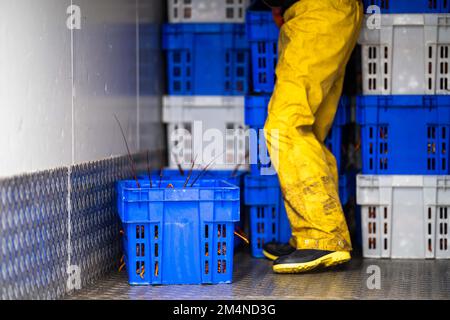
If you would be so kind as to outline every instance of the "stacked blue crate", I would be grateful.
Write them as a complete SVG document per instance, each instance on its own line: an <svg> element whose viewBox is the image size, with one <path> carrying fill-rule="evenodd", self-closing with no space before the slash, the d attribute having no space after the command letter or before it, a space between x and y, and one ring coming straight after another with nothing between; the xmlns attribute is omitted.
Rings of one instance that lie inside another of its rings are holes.
<svg viewBox="0 0 450 320"><path fill-rule="evenodd" d="M448 148L450 141L450 96L434 95L436 96L410 95L378 96L358 96L358 122L361 127L362 174L404 174L425 175L450 174Z"/></svg>
<svg viewBox="0 0 450 320"><path fill-rule="evenodd" d="M245 203L248 207L250 218L250 226L252 245L252 255L256 257L263 257L262 250L263 243L272 241L287 242L291 234L291 230L286 214L279 183L271 164L262 130L266 119L268 106L276 79L275 70L278 58L278 43L279 30L273 20L272 13L268 11L248 10L246 20L247 37L250 45L252 83L251 87L253 94L246 96L245 107L245 124L250 127L250 166L251 174L245 178ZM350 122L350 101L343 96L340 103L333 127L325 143L336 157L341 174L339 179L340 195L343 204L347 203L351 197L354 190L351 183L352 175L344 170L344 156L342 145L344 126Z"/></svg>
<svg viewBox="0 0 450 320"><path fill-rule="evenodd" d="M243 95L247 93L248 81L248 44L246 40L244 24L223 23L177 23L175 24L165 24L163 28L163 47L166 53L167 67L168 93L172 95L205 95L214 96Z"/></svg>
<svg viewBox="0 0 450 320"><path fill-rule="evenodd" d="M251 251L253 256L259 258L264 257L262 250L264 243L273 241L286 243L291 235L291 230L284 205L277 175L271 166L270 159L268 155L262 130L267 116L267 107L275 81L275 69L278 57L277 44L279 31L274 22L270 11L258 11L248 10L246 18L246 27L251 56L251 91L259 95L247 95L245 103L245 124L250 127L250 145L249 156L251 174L245 177L245 196L244 200L249 215L250 227Z"/></svg>
<svg viewBox="0 0 450 320"><path fill-rule="evenodd" d="M244 182L245 190L244 200L248 211L250 226L250 236L251 252L254 257L259 258L264 258L262 251L264 243L273 241L287 243L291 235L291 230L287 216L277 175L249 175L245 176Z"/></svg>
<svg viewBox="0 0 450 320"><path fill-rule="evenodd" d="M266 150L265 141L262 130L267 116L268 105L270 100L270 94L264 94L255 96L251 95L246 96L245 105L245 124L252 128L256 134L254 139L257 144L258 145L250 150L251 170L252 174L259 174L262 167L270 167L270 159L266 158L262 159L260 158L265 156L260 150ZM340 101L333 125L326 139L325 144L334 155L336 159L339 172L344 173L345 171L345 154L342 148L343 135L344 128L350 121L351 115L350 102L347 97L342 97Z"/></svg>
<svg viewBox="0 0 450 320"><path fill-rule="evenodd" d="M252 81L253 85L252 88L255 93L269 93L273 91L275 80L275 70L278 58L278 43L279 29L274 23L272 15L270 11L253 11L249 10L247 13L246 26L247 32L247 36L250 46L251 58Z"/></svg>

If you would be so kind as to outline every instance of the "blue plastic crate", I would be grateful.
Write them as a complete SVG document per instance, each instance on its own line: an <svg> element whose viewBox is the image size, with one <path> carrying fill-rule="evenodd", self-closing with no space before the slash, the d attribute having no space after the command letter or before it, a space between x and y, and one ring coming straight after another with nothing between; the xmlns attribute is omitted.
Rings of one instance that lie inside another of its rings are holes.
<svg viewBox="0 0 450 320"><path fill-rule="evenodd" d="M249 139L250 145L249 151L250 169L252 175L261 175L259 174L268 175L275 174L275 170L271 166L270 157L267 148L263 130L264 125L267 117L268 109L268 105L270 101L271 95L267 94L261 95L245 96L245 112L244 116L246 125L250 126L250 135Z"/></svg>
<svg viewBox="0 0 450 320"><path fill-rule="evenodd" d="M244 112L245 124L251 127L257 127L261 128L264 126L268 113L268 106L271 98L271 94L265 94L261 95L249 95L245 97L245 110Z"/></svg>
<svg viewBox="0 0 450 320"><path fill-rule="evenodd" d="M252 175L257 175L261 173L263 167L268 173L272 172L270 158L268 154L264 135L262 130L267 116L270 94L256 96L246 96L245 101L245 124L251 128L250 145L250 167ZM344 163L344 151L342 146L344 126L350 122L351 114L350 101L347 97L343 96L340 101L335 117L333 125L325 142L326 145L335 156L337 161L338 168L342 171Z"/></svg>
<svg viewBox="0 0 450 320"><path fill-rule="evenodd" d="M249 66L248 43L246 39L244 24L228 24L190 23L188 24L165 24L163 30L163 46L166 52L167 62L168 94L173 95L244 95L248 89L248 70Z"/></svg>
<svg viewBox="0 0 450 320"><path fill-rule="evenodd" d="M123 240L126 266L130 284L137 285L160 284L205 284L228 283L232 282L234 239L234 222L239 221L240 211L240 199L239 188L222 180L200 180L192 187L183 188L183 180L163 180L160 188L150 188L149 180L140 180L140 188L136 187L136 181L126 180L117 183L119 215L124 227L124 235ZM173 188L167 186L173 184Z"/></svg>
<svg viewBox="0 0 450 320"><path fill-rule="evenodd" d="M331 128L325 141L325 144L330 151L332 152L336 159L339 172L344 172L345 156L345 151L344 147L343 138L344 130L345 126L351 122L351 114L350 101L347 96L343 96L340 101L340 104L337 110L333 124L332 128Z"/></svg>
<svg viewBox="0 0 450 320"><path fill-rule="evenodd" d="M249 95L245 97L245 124L252 127L263 127L265 123L267 117L268 111L268 106L271 98L271 94L264 94L260 95ZM342 96L340 100L338 108L335 117L333 125L343 126L349 123L351 118L350 99L346 96Z"/></svg>
<svg viewBox="0 0 450 320"><path fill-rule="evenodd" d="M416 174L421 175L434 174L450 174L448 159L450 140L450 96L408 96L359 96L357 101L358 115L358 122L361 126L362 174Z"/></svg>
<svg viewBox="0 0 450 320"><path fill-rule="evenodd" d="M231 170L208 170L203 172L199 179L204 180L218 179L227 181L227 182L240 188L241 209L243 205L243 196L244 194L243 189L244 176L247 172L239 170L235 172ZM162 178L165 180L181 180L185 182L189 173L189 170L184 170L184 176L178 169L164 168L163 171ZM155 186L159 186L159 170L155 170L151 172L152 176L152 184ZM202 170L193 170L190 178L188 184L189 185L198 177ZM244 230L245 224L243 217L239 217L242 218L234 224L242 230ZM242 239L236 236L234 242L235 248L243 244ZM148 173L143 173L138 176L138 179L148 180Z"/></svg>
<svg viewBox="0 0 450 320"><path fill-rule="evenodd" d="M353 171L349 171L339 176L339 195L341 203L343 206L347 204L351 199L356 197L356 173Z"/></svg>
<svg viewBox="0 0 450 320"><path fill-rule="evenodd" d="M374 5L378 6L383 14L408 13L446 13L450 12L450 5L449 1L445 0L363 0L366 13L374 13L367 11L368 7Z"/></svg>
<svg viewBox="0 0 450 320"><path fill-rule="evenodd" d="M264 92L269 93L273 91L276 76L275 71L278 58L278 44L279 30L273 19L271 11L253 11L249 10L246 17L247 36L250 44L251 56L252 75L253 91L258 92Z"/></svg>
<svg viewBox="0 0 450 320"><path fill-rule="evenodd" d="M287 216L277 176L259 176L247 175L244 182L245 190L245 204L248 209L250 220L250 243L252 256L259 258L264 257L262 250L264 243L275 241L287 243L291 236L291 229Z"/></svg>

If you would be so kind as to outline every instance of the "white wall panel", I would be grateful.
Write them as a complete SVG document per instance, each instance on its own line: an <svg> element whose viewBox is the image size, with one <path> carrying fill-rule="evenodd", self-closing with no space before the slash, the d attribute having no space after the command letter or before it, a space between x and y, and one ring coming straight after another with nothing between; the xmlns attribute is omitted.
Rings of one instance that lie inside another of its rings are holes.
<svg viewBox="0 0 450 320"><path fill-rule="evenodd" d="M162 96L164 92L164 73L165 75L164 62L161 47L161 27L166 15L164 1L158 1L138 0L138 11L140 42L139 55L139 61L141 73L139 76L140 81L138 110L139 118L139 145L141 150L157 150L165 147L165 132L162 125Z"/></svg>
<svg viewBox="0 0 450 320"><path fill-rule="evenodd" d="M81 30L74 31L74 78L75 82L74 155L74 163L79 163L125 153L125 149L119 128L112 115L116 114L124 127L132 152L137 150L137 48L136 27L137 19L136 0L75 0L74 4L80 6L83 18Z"/></svg>
<svg viewBox="0 0 450 320"><path fill-rule="evenodd" d="M66 25L66 10L71 0L0 0L0 177L66 165L71 162L71 38Z"/></svg>
<svg viewBox="0 0 450 320"><path fill-rule="evenodd" d="M164 19L164 0L0 0L0 177L53 168L126 154L121 135L113 116L117 115L123 124L132 152L145 149L155 150L164 146L161 121L161 96L163 92L163 63L160 45L160 25ZM81 8L81 29L72 32L66 27L67 9L73 3ZM143 58L151 75L145 82L141 81L142 92L139 97L138 58L141 50L145 51ZM138 21L146 25L151 32L145 36L145 49L139 49Z"/></svg>

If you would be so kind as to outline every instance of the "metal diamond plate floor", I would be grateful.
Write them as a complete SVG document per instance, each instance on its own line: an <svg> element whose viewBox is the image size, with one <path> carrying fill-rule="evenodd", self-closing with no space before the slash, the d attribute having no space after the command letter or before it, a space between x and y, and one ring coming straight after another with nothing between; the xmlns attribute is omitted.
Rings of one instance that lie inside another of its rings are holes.
<svg viewBox="0 0 450 320"><path fill-rule="evenodd" d="M133 287L128 285L125 272L112 274L94 285L67 297L69 299L141 299L145 300L166 299L192 299L196 300L221 299L229 300L246 299L450 299L450 260L374 260L355 258L347 265L337 267L330 271L323 271L300 275L277 275L272 273L270 261L251 258L249 254L244 252L238 252L235 257L234 283L226 285L174 286L155 286ZM367 273L368 267L374 265L379 266L381 273L381 289L368 289L367 281L371 274Z"/></svg>

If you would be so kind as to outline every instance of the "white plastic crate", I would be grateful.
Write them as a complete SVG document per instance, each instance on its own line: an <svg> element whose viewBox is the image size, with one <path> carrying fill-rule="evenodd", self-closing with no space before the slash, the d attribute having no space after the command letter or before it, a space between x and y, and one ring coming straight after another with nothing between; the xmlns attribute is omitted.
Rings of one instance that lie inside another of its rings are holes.
<svg viewBox="0 0 450 320"><path fill-rule="evenodd" d="M448 94L450 87L450 72L449 68L450 58L450 14L383 14L381 18L380 28L368 29L373 24L366 20L374 17L367 16L360 35L359 42L362 46L363 80L363 93L367 95L416 94Z"/></svg>
<svg viewBox="0 0 450 320"><path fill-rule="evenodd" d="M170 23L214 23L243 23L245 20L245 15L246 9L249 4L249 0L168 0L169 20Z"/></svg>
<svg viewBox="0 0 450 320"><path fill-rule="evenodd" d="M247 133L244 123L244 96L165 96L163 103L163 122L167 124L168 154L170 167L175 169L179 163L185 169L189 169L194 158L197 167L203 168L212 162L210 169L223 169L234 170L240 163L239 170L248 168L246 156L248 148Z"/></svg>
<svg viewBox="0 0 450 320"><path fill-rule="evenodd" d="M398 175L358 175L357 180L357 202L361 207L361 216L363 244L363 256L369 258L401 258L422 259L427 258L450 259L450 237L448 229L450 225L450 176L420 176Z"/></svg>

